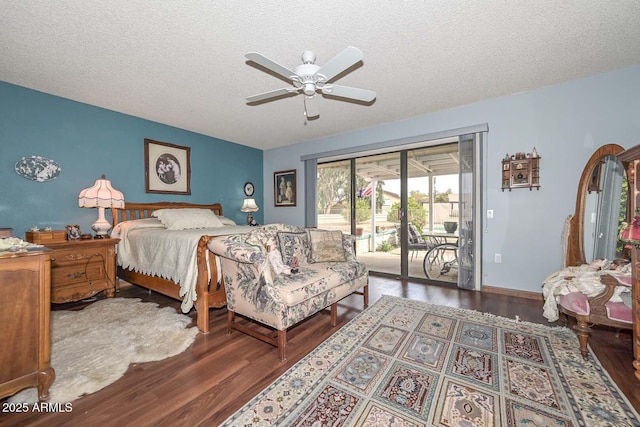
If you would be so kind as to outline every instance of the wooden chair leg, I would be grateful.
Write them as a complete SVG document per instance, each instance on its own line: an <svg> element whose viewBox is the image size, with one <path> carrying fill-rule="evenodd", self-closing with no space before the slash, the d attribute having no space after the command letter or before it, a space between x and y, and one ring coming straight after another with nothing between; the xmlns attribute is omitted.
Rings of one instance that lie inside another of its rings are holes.
<svg viewBox="0 0 640 427"><path fill-rule="evenodd" d="M227 333L230 334L232 333L235 316L235 312L228 310L227 321Z"/></svg>
<svg viewBox="0 0 640 427"><path fill-rule="evenodd" d="M590 328L587 322L583 320L578 319L576 324L574 328L578 337L580 349L580 351L584 359L587 360L588 358L588 341L590 334Z"/></svg>
<svg viewBox="0 0 640 427"><path fill-rule="evenodd" d="M337 302L331 304L331 327L335 327L337 324Z"/></svg>
<svg viewBox="0 0 640 427"><path fill-rule="evenodd" d="M282 362L286 361L286 351L287 339L286 334L287 334L286 330L277 330L277 335L278 347L280 355L280 361Z"/></svg>
<svg viewBox="0 0 640 427"><path fill-rule="evenodd" d="M364 303L364 307L368 307L369 303L369 297L368 286L369 286L368 284L363 287L363 291L362 291Z"/></svg>

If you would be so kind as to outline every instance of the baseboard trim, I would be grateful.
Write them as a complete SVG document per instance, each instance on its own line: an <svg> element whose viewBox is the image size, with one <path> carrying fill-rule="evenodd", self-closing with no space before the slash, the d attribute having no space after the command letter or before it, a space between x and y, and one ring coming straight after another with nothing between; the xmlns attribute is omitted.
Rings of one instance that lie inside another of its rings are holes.
<svg viewBox="0 0 640 427"><path fill-rule="evenodd" d="M506 288L489 286L482 286L481 292L485 293L498 294L517 297L534 300L540 301L544 300L542 293L538 293L529 291L518 290Z"/></svg>

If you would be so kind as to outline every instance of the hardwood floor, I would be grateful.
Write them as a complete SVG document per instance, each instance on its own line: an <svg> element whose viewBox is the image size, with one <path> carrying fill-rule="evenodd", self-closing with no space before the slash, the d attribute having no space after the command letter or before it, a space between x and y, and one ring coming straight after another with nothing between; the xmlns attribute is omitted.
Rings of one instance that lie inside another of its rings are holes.
<svg viewBox="0 0 640 427"><path fill-rule="evenodd" d="M182 354L163 361L132 365L123 378L107 388L73 402L72 411L67 413L32 413L16 414L0 413L0 426L99 425L103 426L198 425L214 426L219 424L334 332L330 325L329 309L319 313L291 330L289 334L288 360L281 364L276 348L241 333L225 334L226 309L211 309L211 333L198 335L194 344ZM374 304L383 294L424 301L435 304L467 308L511 318L550 325L542 315L542 302L503 295L473 292L443 287L376 277L370 277L370 303ZM589 342L605 368L636 409L640 411L640 383L633 376L631 334L623 331L618 338L613 330L596 329ZM179 302L135 286L123 285L117 297L134 297L179 309ZM350 296L339 304L338 328L362 311L362 296ZM53 309L81 309L86 303L56 305Z"/></svg>

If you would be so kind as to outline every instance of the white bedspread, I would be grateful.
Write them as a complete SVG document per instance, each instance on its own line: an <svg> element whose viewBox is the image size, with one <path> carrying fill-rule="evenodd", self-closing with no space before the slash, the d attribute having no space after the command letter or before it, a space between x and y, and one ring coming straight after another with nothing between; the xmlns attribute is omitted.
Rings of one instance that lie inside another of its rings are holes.
<svg viewBox="0 0 640 427"><path fill-rule="evenodd" d="M244 233L255 228L247 226L227 226L223 227L181 230L167 230L160 221L154 218L126 221L118 224L111 233L112 237L121 239L117 246L117 261L119 266L144 274L157 276L176 282L180 287L179 295L183 298L181 308L184 313L189 312L193 306L196 299L197 265L197 245L201 236L206 235L214 236Z"/></svg>

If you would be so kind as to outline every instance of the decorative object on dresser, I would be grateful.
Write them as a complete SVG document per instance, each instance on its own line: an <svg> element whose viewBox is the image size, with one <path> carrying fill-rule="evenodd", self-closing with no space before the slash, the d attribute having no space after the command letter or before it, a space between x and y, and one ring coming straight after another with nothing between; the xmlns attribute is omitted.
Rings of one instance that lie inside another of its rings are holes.
<svg viewBox="0 0 640 427"><path fill-rule="evenodd" d="M145 139L144 153L145 163L145 187L147 193L175 194L190 195L190 147L185 147L149 139Z"/></svg>
<svg viewBox="0 0 640 427"><path fill-rule="evenodd" d="M363 311L298 362L225 421L221 426L293 426L303 425L344 426L574 426L637 426L639 414L609 376L595 357L586 362L574 351L578 340L570 330L514 320L485 313L383 295L376 303Z"/></svg>
<svg viewBox="0 0 640 427"><path fill-rule="evenodd" d="M0 399L12 395L25 388L36 386L38 399L44 401L48 399L49 389L55 378L55 373L50 364L50 252L43 248L34 248L18 253L6 253L0 256L0 331Z"/></svg>
<svg viewBox="0 0 640 427"><path fill-rule="evenodd" d="M78 240L81 236L81 230L79 225L78 224L74 224L72 225L67 225L65 226L67 233L67 239L70 240Z"/></svg>
<svg viewBox="0 0 640 427"><path fill-rule="evenodd" d="M540 158L534 146L532 152L528 153L519 152L513 155L507 154L502 161L502 192L506 189L510 191L514 188L528 188L531 190L535 187L538 191L540 187L540 175L539 170Z"/></svg>
<svg viewBox="0 0 640 427"><path fill-rule="evenodd" d="M274 172L274 205L277 207L296 206L297 189L296 174L296 169L286 171Z"/></svg>
<svg viewBox="0 0 640 427"><path fill-rule="evenodd" d="M254 222L253 218L252 213L258 211L259 209L255 201L256 200L252 198L248 198L244 200L243 204L240 210L243 212L247 213L247 224L252 225L253 221Z"/></svg>
<svg viewBox="0 0 640 427"><path fill-rule="evenodd" d="M67 241L67 230L39 230L31 229L25 232L25 240L32 243L45 245L49 243L62 242Z"/></svg>
<svg viewBox="0 0 640 427"><path fill-rule="evenodd" d="M247 232L254 229L246 225L238 226L231 220L223 216L222 204L196 204L176 202L134 203L126 202L124 209L113 209L114 228L111 235L122 239L118 247L118 277L126 281L155 291L175 299L182 301L181 308L185 313L195 307L197 314L196 322L200 331L206 334L209 330L209 309L223 307L227 303L223 285L219 280L219 275L215 257L207 248L208 241L214 236ZM221 226L206 225L213 228L203 228L201 223L195 221L179 233L172 230L167 234L167 227L157 218L152 215L158 211L173 211L173 219L181 219L187 215L180 215L178 209L186 211L202 210L209 214L214 213ZM164 249L164 255L160 258L156 257L161 265L142 266L136 261L148 251L157 251ZM136 240L135 250L130 242ZM186 266L177 271L176 266ZM136 233L128 232L135 229Z"/></svg>
<svg viewBox="0 0 640 427"><path fill-rule="evenodd" d="M52 250L51 259L51 301L56 304L85 299L105 290L106 297L113 298L118 287L116 272L116 260L115 247L120 239L104 238L105 239L75 240L47 243L46 247Z"/></svg>
<svg viewBox="0 0 640 427"><path fill-rule="evenodd" d="M634 359L633 364L636 378L640 381L640 242L630 245L632 268L632 302L633 324L633 351ZM628 213L637 214L640 212L640 181L638 177L640 173L640 144L633 147L617 155L618 159L624 163L627 167L628 189L629 193L628 198Z"/></svg>
<svg viewBox="0 0 640 427"><path fill-rule="evenodd" d="M13 229L11 228L0 228L0 238L12 237L13 235Z"/></svg>
<svg viewBox="0 0 640 427"><path fill-rule="evenodd" d="M99 208L99 215L97 221L92 225L92 229L96 232L95 238L104 238L108 236L108 232L111 228L111 224L105 219L105 208L120 208L124 207L124 197L121 192L113 188L110 181L106 179L105 175L102 175L102 178L97 180L92 187L82 190L79 196L79 206L89 208ZM80 237L80 232L77 236Z"/></svg>
<svg viewBox="0 0 640 427"><path fill-rule="evenodd" d="M190 317L176 312L172 307L159 308L157 303L142 302L137 298L115 298L101 300L91 304L81 310L54 310L51 314L51 354L52 364L56 369L56 380L51 388L50 401L56 403L71 402L86 394L91 394L113 383L124 375L131 364L162 360L183 352L193 343L197 334L197 328L188 326L193 322ZM29 389L10 398L12 402L35 402L36 396Z"/></svg>

